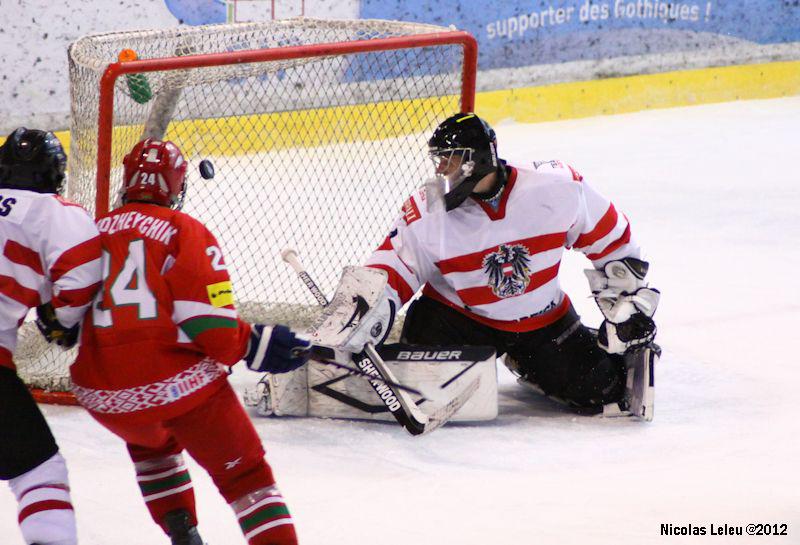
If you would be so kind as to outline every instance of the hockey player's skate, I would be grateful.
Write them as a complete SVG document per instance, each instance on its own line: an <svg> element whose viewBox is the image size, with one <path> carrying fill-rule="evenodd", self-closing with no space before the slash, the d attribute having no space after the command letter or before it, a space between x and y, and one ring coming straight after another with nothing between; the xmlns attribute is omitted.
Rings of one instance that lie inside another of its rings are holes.
<svg viewBox="0 0 800 545"><path fill-rule="evenodd" d="M171 541L171 545L205 545L199 534L196 527L191 525L190 514L185 510L177 510L166 514L164 518L164 523L167 528Z"/></svg>

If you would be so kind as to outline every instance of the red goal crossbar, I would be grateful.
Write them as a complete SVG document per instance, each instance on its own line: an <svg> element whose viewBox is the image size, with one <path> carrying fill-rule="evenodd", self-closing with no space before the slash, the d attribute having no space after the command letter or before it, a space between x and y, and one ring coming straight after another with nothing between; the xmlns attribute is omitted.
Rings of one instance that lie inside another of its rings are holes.
<svg viewBox="0 0 800 545"><path fill-rule="evenodd" d="M109 64L100 81L98 124L98 138L96 216L108 213L109 201L114 101L114 88L117 78L126 74L249 63L327 56L450 45L461 45L463 49L462 87L460 104L462 113L474 110L477 63L477 40L465 30L376 39L253 50L127 61Z"/></svg>

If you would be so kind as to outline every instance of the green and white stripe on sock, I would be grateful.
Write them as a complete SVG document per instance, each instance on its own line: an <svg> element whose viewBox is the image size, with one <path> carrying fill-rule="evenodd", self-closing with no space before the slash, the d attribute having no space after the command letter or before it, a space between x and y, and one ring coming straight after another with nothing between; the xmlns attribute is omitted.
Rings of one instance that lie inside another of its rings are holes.
<svg viewBox="0 0 800 545"><path fill-rule="evenodd" d="M145 502L153 501L168 496L181 493L192 488L192 481L185 464L156 473L151 474L137 475L137 480Z"/></svg>
<svg viewBox="0 0 800 545"><path fill-rule="evenodd" d="M243 510L237 513L238 520L243 533L248 540L261 533L275 527L287 524L293 524L291 516L282 496L277 495L264 498Z"/></svg>

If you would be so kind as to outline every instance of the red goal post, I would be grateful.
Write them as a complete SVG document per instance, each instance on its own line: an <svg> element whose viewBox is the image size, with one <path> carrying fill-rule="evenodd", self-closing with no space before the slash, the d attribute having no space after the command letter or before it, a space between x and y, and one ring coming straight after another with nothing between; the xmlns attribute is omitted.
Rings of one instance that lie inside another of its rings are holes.
<svg viewBox="0 0 800 545"><path fill-rule="evenodd" d="M280 249L288 245L300 250L324 291L333 291L343 266L362 262L385 236L404 199L430 175L433 168L426 156L426 142L436 124L454 112L474 110L478 44L469 33L431 25L390 21L359 20L345 21L300 19L111 33L81 38L69 47L72 114L67 196L99 216L111 208L121 184L121 159L145 134L171 140L181 147L190 165L185 210L208 225L218 238L228 262L241 316L250 321L279 322L302 328L313 318L316 306L279 257ZM53 399L70 402L68 366L75 356L48 345L25 323L15 357L22 380ZM218 174L213 180L202 180L196 171L200 159L212 159ZM131 84L137 77L148 86L146 96L137 96ZM121 62L116 57L126 48L135 51L139 59Z"/></svg>

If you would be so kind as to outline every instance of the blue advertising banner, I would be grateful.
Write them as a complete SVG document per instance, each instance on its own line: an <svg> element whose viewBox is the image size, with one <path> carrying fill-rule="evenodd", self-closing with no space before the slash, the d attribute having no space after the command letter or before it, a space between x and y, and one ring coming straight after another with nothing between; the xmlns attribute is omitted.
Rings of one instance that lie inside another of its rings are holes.
<svg viewBox="0 0 800 545"><path fill-rule="evenodd" d="M489 4L472 0L361 0L360 17L404 20L454 26L471 32L479 41L479 65L481 69L505 68L583 60L593 60L620 56L702 50L717 45L742 43L775 44L800 41L800 2L793 0L686 1L670 2L659 0L506 0Z"/></svg>

